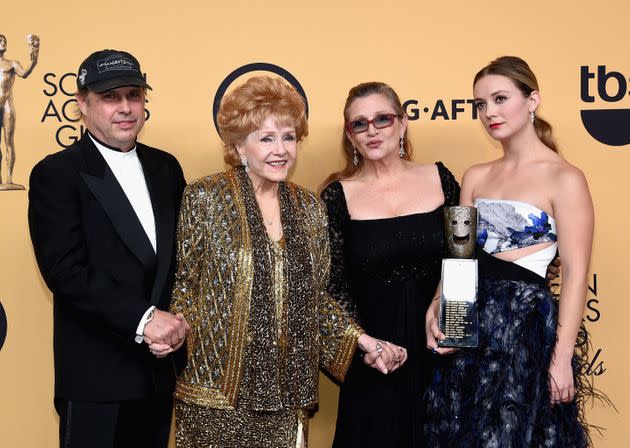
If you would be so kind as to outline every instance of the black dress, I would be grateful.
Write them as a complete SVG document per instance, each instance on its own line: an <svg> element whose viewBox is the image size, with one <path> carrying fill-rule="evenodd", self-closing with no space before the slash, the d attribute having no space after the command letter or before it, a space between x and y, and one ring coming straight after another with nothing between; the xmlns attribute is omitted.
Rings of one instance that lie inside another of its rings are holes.
<svg viewBox="0 0 630 448"><path fill-rule="evenodd" d="M407 363L391 374L384 375L362 363L357 354L340 389L337 423L333 447L424 447L423 434L425 403L423 397L431 372L431 356L427 349L424 327L425 313L439 282L441 261L444 255L443 206L429 212L384 219L354 220L350 218L341 184L335 181L323 191L322 196L328 208L332 261L329 293L353 315L371 336L390 341L407 348L409 357ZM457 205L459 197L459 186L450 172L439 161L437 165L445 198L445 205Z"/></svg>

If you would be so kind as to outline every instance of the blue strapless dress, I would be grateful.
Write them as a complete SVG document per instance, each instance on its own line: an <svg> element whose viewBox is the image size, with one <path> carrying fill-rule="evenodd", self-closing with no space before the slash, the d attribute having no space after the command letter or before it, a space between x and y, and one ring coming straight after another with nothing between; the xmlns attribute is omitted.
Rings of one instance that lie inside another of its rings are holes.
<svg viewBox="0 0 630 448"><path fill-rule="evenodd" d="M495 222L488 228L488 212L484 217L480 215L477 256L479 265L478 302L479 318L479 346L474 349L462 349L453 355L439 358L426 398L428 405L425 433L429 447L458 448L585 447L589 445L588 426L584 423L583 406L587 393L593 392L582 372L586 353L578 353L574 357L574 375L577 391L576 399L569 403L551 406L548 388L548 372L555 343L558 307L542 276L519 264L498 259L482 249L489 235L501 228L509 230L513 244L506 244L511 248L524 247L525 238L518 231L533 233L530 228L541 223L528 221L529 230ZM530 238L533 244L556 241L548 225L545 234ZM585 352L587 332L581 331L578 344ZM504 209L506 200L499 205Z"/></svg>

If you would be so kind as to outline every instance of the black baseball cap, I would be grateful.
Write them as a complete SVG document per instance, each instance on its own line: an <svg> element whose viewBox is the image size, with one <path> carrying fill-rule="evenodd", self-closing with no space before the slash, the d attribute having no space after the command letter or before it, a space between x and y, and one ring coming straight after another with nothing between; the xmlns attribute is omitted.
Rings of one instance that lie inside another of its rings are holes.
<svg viewBox="0 0 630 448"><path fill-rule="evenodd" d="M136 86L146 88L152 90L143 77L138 60L128 52L108 49L100 51L94 52L83 61L79 68L77 75L77 86L79 91L86 88L96 93L100 93L120 87L127 86Z"/></svg>

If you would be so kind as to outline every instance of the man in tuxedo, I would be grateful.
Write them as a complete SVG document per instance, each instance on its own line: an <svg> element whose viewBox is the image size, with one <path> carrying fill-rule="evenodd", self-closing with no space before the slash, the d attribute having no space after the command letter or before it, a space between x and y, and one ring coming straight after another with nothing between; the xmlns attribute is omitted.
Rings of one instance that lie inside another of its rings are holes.
<svg viewBox="0 0 630 448"><path fill-rule="evenodd" d="M184 339L189 326L181 315L174 316L168 312L175 267L174 240L179 206L185 182L181 167L173 155L135 141L145 122L145 91L152 88L145 81L136 58L125 51L104 50L92 54L80 65L77 76L77 103L87 130L81 139L67 149L48 156L35 166L30 176L29 221L32 242L40 271L53 296L54 319L55 406L60 416L60 446L74 448L167 447L176 372L185 361Z"/></svg>

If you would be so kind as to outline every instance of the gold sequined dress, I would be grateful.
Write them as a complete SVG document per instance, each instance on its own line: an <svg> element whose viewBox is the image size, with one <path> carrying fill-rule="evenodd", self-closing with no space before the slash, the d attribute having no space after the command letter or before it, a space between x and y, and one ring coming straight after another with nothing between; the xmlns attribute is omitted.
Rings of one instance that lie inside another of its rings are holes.
<svg viewBox="0 0 630 448"><path fill-rule="evenodd" d="M187 339L188 365L178 380L176 390L176 439L178 447L247 447L284 448L300 446L307 431L306 411L317 402L318 370L322 366L338 379L343 379L354 354L358 337L363 332L326 292L330 261L326 212L319 200L309 191L290 182L282 182L278 188L284 238L277 243L267 236L249 177L241 167L196 180L186 188L181 208L177 242L177 272L171 311L184 314L192 329Z"/></svg>

